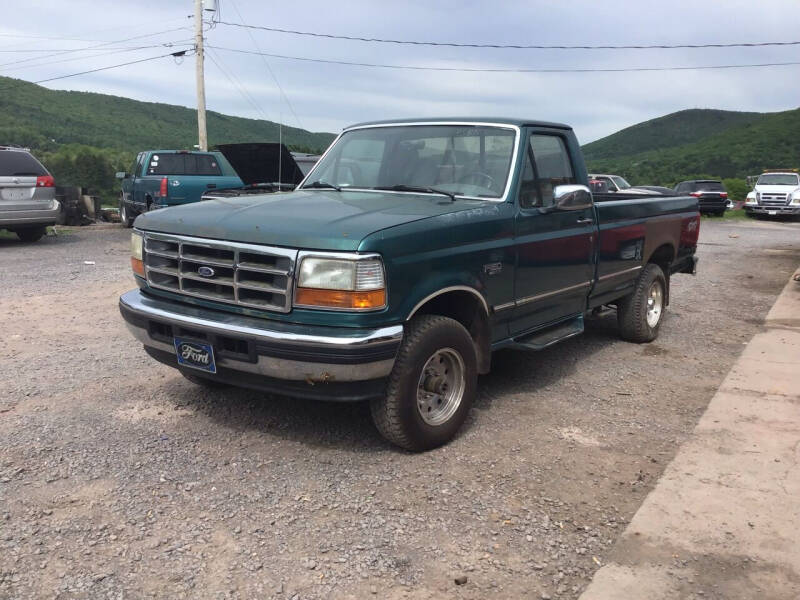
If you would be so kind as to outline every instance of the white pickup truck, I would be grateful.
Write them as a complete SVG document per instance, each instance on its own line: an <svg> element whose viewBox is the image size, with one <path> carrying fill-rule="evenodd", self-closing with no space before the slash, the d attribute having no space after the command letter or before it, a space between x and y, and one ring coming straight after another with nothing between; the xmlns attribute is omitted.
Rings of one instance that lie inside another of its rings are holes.
<svg viewBox="0 0 800 600"><path fill-rule="evenodd" d="M772 216L785 215L800 215L800 176L797 171L786 170L784 171L771 171L763 173L759 176L753 190L748 193L744 207L746 212L750 216L768 215Z"/></svg>

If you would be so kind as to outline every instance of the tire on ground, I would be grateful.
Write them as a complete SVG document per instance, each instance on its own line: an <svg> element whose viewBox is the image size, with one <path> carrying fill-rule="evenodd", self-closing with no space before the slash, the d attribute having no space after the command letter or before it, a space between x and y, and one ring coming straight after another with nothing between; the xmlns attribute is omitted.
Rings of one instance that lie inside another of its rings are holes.
<svg viewBox="0 0 800 600"><path fill-rule="evenodd" d="M21 229L17 229L15 232L18 237L21 241L30 243L35 242L42 238L46 233L46 226L40 226L38 227L28 227Z"/></svg>
<svg viewBox="0 0 800 600"><path fill-rule="evenodd" d="M422 315L412 320L408 325L389 380L385 397L371 401L371 412L374 424L385 439L405 449L418 452L441 446L452 439L465 420L476 394L477 382L477 362L474 344L467 330L458 322L447 317L435 315ZM460 403L454 413L443 423L434 426L424 421L418 407L417 392L423 369L429 360L438 350L452 349L462 358L464 369L464 387Z"/></svg>
<svg viewBox="0 0 800 600"><path fill-rule="evenodd" d="M119 206L120 220L123 226L127 228L131 228L135 219L135 215L132 215L127 207L124 202L122 196L120 197Z"/></svg>
<svg viewBox="0 0 800 600"><path fill-rule="evenodd" d="M634 291L619 302L617 318L621 337L629 342L642 343L653 341L658 335L659 328L665 311L666 291L666 280L662 269L656 264L650 263L645 266L636 282ZM653 327L647 322L648 300L652 285L661 285L661 312L658 320Z"/></svg>

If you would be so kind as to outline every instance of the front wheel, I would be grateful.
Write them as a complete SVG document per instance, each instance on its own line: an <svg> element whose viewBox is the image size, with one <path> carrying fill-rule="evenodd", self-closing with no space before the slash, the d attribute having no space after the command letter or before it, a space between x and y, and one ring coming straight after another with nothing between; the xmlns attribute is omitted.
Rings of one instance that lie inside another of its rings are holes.
<svg viewBox="0 0 800 600"><path fill-rule="evenodd" d="M135 216L130 214L122 196L120 197L119 208L120 220L124 228L130 228L132 227Z"/></svg>
<svg viewBox="0 0 800 600"><path fill-rule="evenodd" d="M418 452L441 446L452 439L465 420L476 394L477 382L477 359L472 339L466 329L457 321L443 316L423 315L412 320L407 329L388 383L385 397L371 401L371 411L374 423L381 434L389 441L408 450Z"/></svg>
<svg viewBox="0 0 800 600"><path fill-rule="evenodd" d="M656 339L666 306L666 279L662 270L658 265L650 263L645 266L636 282L634 292L621 300L618 306L618 321L621 337L626 340L637 343L643 343L652 341Z"/></svg>

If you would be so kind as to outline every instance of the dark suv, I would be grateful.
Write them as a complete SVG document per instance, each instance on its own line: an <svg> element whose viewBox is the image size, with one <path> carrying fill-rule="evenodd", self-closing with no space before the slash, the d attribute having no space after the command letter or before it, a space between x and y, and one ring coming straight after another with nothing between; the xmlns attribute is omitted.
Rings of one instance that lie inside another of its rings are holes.
<svg viewBox="0 0 800 600"><path fill-rule="evenodd" d="M10 146L0 146L0 228L15 232L22 241L33 242L41 238L46 232L46 227L56 223L60 213L60 204L55 198L55 187L54 178L40 162L32 156L27 149Z"/></svg>
<svg viewBox="0 0 800 600"><path fill-rule="evenodd" d="M688 195L699 198L698 199L700 213L710 214L723 215L728 205L728 195L722 183L717 180L692 180L682 182L675 186L674 191L679 195Z"/></svg>

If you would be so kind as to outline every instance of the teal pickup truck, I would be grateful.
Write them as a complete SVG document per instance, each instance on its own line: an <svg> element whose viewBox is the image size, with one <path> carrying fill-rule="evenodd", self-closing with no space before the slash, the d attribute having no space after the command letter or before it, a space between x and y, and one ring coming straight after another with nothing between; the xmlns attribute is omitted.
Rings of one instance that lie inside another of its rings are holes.
<svg viewBox="0 0 800 600"><path fill-rule="evenodd" d="M189 381L206 386L235 385L300 397L344 401L369 400L375 425L389 441L417 452L447 443L461 427L476 395L478 375L489 372L492 352L503 347L538 351L583 332L585 314L608 306L616 310L621 338L639 343L656 339L669 299L671 276L695 271L700 218L697 199L689 196L593 201L581 152L573 131L567 125L510 119L440 119L367 123L345 129L294 192L217 199L140 216L132 236L132 265L138 288L120 297L120 310L131 332L154 359L178 369Z"/></svg>
<svg viewBox="0 0 800 600"><path fill-rule="evenodd" d="M121 179L121 192L119 202L120 217L124 226L131 227L137 215L159 208L198 202L203 194L211 190L241 187L243 182L221 152L206 152L175 150L152 150L139 153L129 173L123 172L117 173L117 178Z"/></svg>

